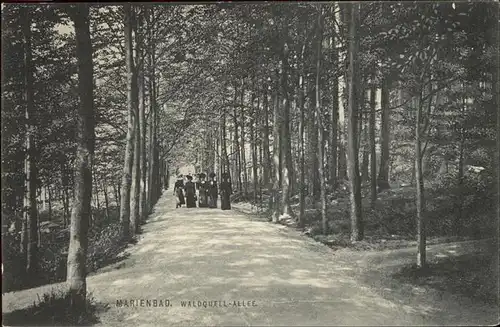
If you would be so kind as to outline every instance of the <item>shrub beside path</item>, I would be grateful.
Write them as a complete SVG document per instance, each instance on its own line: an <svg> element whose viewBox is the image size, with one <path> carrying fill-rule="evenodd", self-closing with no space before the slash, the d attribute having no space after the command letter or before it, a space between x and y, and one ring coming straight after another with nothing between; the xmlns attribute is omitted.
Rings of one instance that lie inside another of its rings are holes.
<svg viewBox="0 0 500 327"><path fill-rule="evenodd" d="M167 191L155 207L155 211L145 225L137 243L127 248L128 257L122 261L99 271L88 278L88 289L97 300L109 305L109 309L100 316L101 326L212 326L219 325L258 326L407 325L440 325L495 324L498 320L498 307L455 295L412 286L395 284L389 289L385 283L378 283L376 279L388 277L372 273L387 266L397 267L413 261L414 249L382 251L354 251L347 249L335 251L287 227L250 219L234 210L187 208L176 209L173 197ZM37 296L54 288L61 288L64 284L53 284L33 289L3 294L2 312L8 312L31 305ZM429 245L429 256L454 255L471 249L470 244L463 243ZM153 307L117 306L117 301L146 300L169 300L171 306ZM202 307L182 306L183 301L201 302ZM372 271L369 277L366 272L369 267Z"/></svg>

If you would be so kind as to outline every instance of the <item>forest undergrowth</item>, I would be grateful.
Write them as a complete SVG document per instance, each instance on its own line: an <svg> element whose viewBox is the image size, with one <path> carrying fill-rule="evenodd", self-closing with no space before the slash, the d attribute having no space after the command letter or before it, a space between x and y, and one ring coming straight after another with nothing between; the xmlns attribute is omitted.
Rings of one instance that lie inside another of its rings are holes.
<svg viewBox="0 0 500 327"><path fill-rule="evenodd" d="M8 233L3 234L3 255L2 262L4 266L4 271L2 283L2 293L20 290L58 282L66 281L66 271L67 251L69 243L69 228L64 226L63 222L62 211L55 207L52 211L52 219L47 225L47 212L41 211L40 224L47 227L41 228L40 257L40 271L35 279L25 277L23 263L18 255L20 240L20 234ZM120 234L118 210L115 206L110 206L107 214L105 208L93 208L93 223L89 230L89 244L87 256L87 268L90 275L101 268L127 258L122 252L129 242L123 242Z"/></svg>
<svg viewBox="0 0 500 327"><path fill-rule="evenodd" d="M454 185L449 177L443 176L434 180L427 189L427 218L428 246L466 241L485 241L483 247L467 247L449 256L442 255L430 258L426 269L419 269L415 264L403 260L404 256L396 260L397 264L372 265L369 258L362 258L364 281L381 289L422 288L439 292L449 292L491 304L498 304L498 287L493 253L483 249L494 246L494 234L498 228L495 218L495 185L488 178L469 175L460 186ZM354 243L350 241L349 199L347 190L328 193L328 234L322 234L320 204L306 197L307 207L304 227L299 229L296 219L290 218L282 219L280 223L289 227L301 230L304 234L336 250L342 249L361 253L367 251L381 255L395 253L401 249L413 249L417 243L415 239L415 185L402 184L380 192L374 208L365 197L362 202L365 225L365 236L363 240ZM252 202L252 196L246 197L237 191L233 196L236 210L240 210L270 221L270 215L267 209L269 195L263 192L263 206ZM299 212L298 196L292 197L294 211ZM369 189L365 186L362 191L368 193Z"/></svg>

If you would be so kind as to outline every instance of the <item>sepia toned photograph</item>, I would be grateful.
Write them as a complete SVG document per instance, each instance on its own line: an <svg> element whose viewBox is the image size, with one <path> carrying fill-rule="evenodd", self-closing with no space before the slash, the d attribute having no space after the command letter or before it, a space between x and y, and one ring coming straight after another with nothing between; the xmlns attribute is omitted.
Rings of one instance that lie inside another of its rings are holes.
<svg viewBox="0 0 500 327"><path fill-rule="evenodd" d="M499 278L500 150L499 62L500 5L498 1L254 1L72 3L71 2L2 2L1 86L2 326L180 327L185 326L492 326L500 324Z"/></svg>

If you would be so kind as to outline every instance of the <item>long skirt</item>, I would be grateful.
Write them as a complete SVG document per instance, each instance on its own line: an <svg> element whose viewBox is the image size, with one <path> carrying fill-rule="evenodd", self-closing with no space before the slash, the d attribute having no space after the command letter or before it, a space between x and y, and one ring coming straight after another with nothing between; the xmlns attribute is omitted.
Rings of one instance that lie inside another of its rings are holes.
<svg viewBox="0 0 500 327"><path fill-rule="evenodd" d="M210 192L208 196L208 206L211 208L217 208L217 193L215 192Z"/></svg>
<svg viewBox="0 0 500 327"><path fill-rule="evenodd" d="M231 209L230 198L230 193L227 191L222 191L221 196L221 209L224 210L229 210Z"/></svg>
<svg viewBox="0 0 500 327"><path fill-rule="evenodd" d="M187 195L186 193L186 207L188 208L192 208L196 207L195 195L193 194L188 193Z"/></svg>
<svg viewBox="0 0 500 327"><path fill-rule="evenodd" d="M185 204L185 200L184 195L182 191L182 189L177 189L176 191L177 201L177 205L179 206Z"/></svg>
<svg viewBox="0 0 500 327"><path fill-rule="evenodd" d="M199 200L199 204L197 205L201 208L204 207L208 207L208 198L206 193L204 192L200 192Z"/></svg>

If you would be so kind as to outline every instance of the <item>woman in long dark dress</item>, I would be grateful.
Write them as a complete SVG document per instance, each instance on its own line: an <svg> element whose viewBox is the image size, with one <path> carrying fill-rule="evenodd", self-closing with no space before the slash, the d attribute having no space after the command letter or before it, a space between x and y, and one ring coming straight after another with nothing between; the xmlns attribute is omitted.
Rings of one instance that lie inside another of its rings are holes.
<svg viewBox="0 0 500 327"><path fill-rule="evenodd" d="M231 208L230 200L230 196L232 193L232 188L229 174L223 172L222 177L222 181L220 186L221 198L221 209L224 210L230 210Z"/></svg>
<svg viewBox="0 0 500 327"><path fill-rule="evenodd" d="M198 197L199 201L198 203L198 207L202 208L203 207L208 207L208 184L206 180L205 181L206 175L207 174L201 173L199 175L200 182L199 180L198 184L198 188L197 186L198 192Z"/></svg>
<svg viewBox="0 0 500 327"><path fill-rule="evenodd" d="M209 208L217 208L217 204L218 192L217 182L215 180L215 173L211 172L209 176L210 176L210 179L207 184L208 184L208 204Z"/></svg>
<svg viewBox="0 0 500 327"><path fill-rule="evenodd" d="M174 194L176 197L176 208L182 207L183 204L185 204L185 200L183 192L184 184L182 175L180 175L177 180L174 186Z"/></svg>
<svg viewBox="0 0 500 327"><path fill-rule="evenodd" d="M193 177L188 175L187 178L188 180L184 186L184 188L186 199L186 207L188 208L192 208L196 207L196 203L195 196L196 196L195 185L192 181Z"/></svg>

